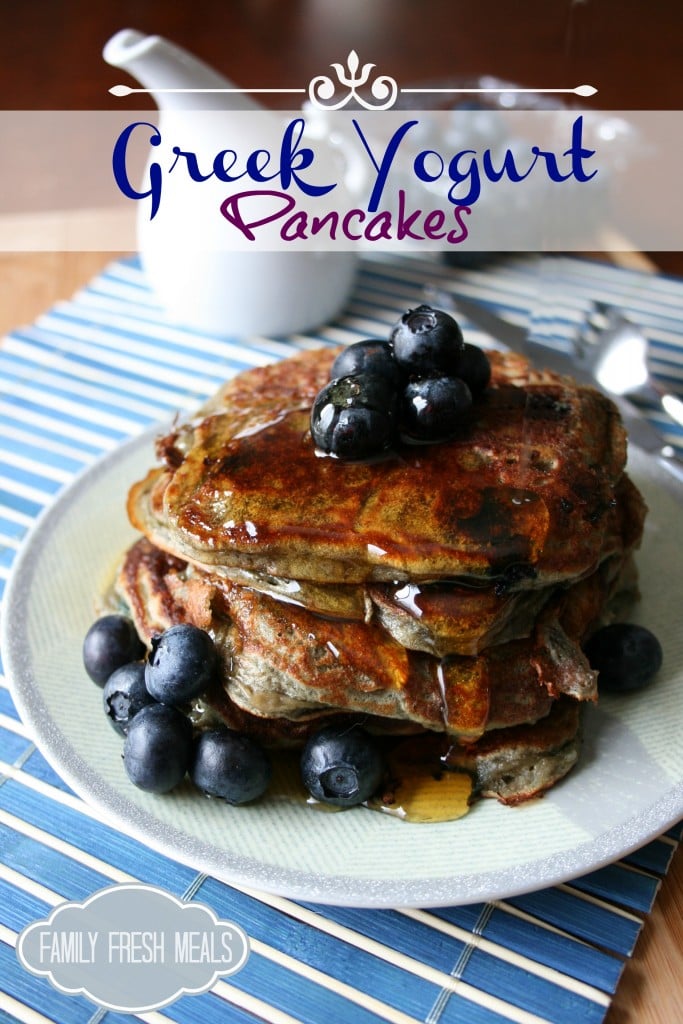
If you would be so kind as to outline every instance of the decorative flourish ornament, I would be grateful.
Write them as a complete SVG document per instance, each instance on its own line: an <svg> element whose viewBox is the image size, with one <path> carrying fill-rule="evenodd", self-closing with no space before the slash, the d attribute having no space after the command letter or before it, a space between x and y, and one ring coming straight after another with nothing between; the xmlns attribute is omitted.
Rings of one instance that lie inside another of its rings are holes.
<svg viewBox="0 0 683 1024"><path fill-rule="evenodd" d="M331 76L321 75L315 77L309 82L308 93L310 102L316 107L329 110L337 110L347 105L353 99L367 110L384 110L390 108L395 103L398 93L398 87L395 79L385 75L379 75L370 83L370 92L372 99L360 95L358 90L369 82L372 70L377 66L373 63L366 63L361 66L359 58L355 50L351 50L347 58L346 69L341 63L333 63L329 66L334 69L338 82L334 82ZM335 100L338 83L348 90L340 99Z"/></svg>

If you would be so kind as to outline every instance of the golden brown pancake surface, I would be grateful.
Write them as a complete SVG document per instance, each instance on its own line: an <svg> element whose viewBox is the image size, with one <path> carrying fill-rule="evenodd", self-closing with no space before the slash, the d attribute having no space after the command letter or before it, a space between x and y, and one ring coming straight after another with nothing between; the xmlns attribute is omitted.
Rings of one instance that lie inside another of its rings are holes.
<svg viewBox="0 0 683 1024"><path fill-rule="evenodd" d="M400 445L397 451L372 462L346 462L317 454L309 433L309 411L316 392L326 380L335 350L318 350L245 373L226 385L195 419L159 443L167 464L132 489L128 508L133 522L159 545L204 565L235 566L288 578L333 583L410 580L414 582L459 577L502 580L532 586L575 577L592 570L603 555L605 538L613 531L615 490L625 464L625 436L615 407L600 394L558 377L534 375L519 358L492 353L493 386L476 402L458 437L438 445Z"/></svg>

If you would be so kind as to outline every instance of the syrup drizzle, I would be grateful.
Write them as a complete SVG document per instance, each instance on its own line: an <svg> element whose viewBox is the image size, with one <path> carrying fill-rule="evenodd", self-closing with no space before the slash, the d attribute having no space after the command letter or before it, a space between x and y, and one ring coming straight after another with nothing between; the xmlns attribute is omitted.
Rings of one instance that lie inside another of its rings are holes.
<svg viewBox="0 0 683 1024"><path fill-rule="evenodd" d="M412 823L431 823L457 820L468 812L471 804L473 788L472 779L466 772L449 770L445 765L449 742L444 738L421 736L400 741L388 754L390 781L383 791L367 802L369 807Z"/></svg>

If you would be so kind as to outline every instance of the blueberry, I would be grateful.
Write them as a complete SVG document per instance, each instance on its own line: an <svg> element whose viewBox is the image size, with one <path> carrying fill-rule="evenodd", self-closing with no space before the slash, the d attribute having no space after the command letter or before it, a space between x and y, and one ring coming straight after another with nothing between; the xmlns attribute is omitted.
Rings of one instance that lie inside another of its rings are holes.
<svg viewBox="0 0 683 1024"><path fill-rule="evenodd" d="M207 689L214 676L217 660L215 648L211 637L207 632L189 623L183 623L172 627L152 640L152 649L145 668L145 680L148 691L158 701L169 704L181 704L198 696Z"/></svg>
<svg viewBox="0 0 683 1024"><path fill-rule="evenodd" d="M491 377L491 365L487 355L482 349L466 342L458 361L457 376L467 384L473 396L478 395L487 388Z"/></svg>
<svg viewBox="0 0 683 1024"><path fill-rule="evenodd" d="M145 664L141 661L135 661L116 669L108 679L103 691L103 703L105 712L114 728L124 736L127 732L131 719L145 706L152 703L153 699L147 690L145 683Z"/></svg>
<svg viewBox="0 0 683 1024"><path fill-rule="evenodd" d="M661 667L663 659L661 644L651 631L642 626L626 623L614 623L598 630L585 645L585 653L592 668L598 672L598 686L601 691L612 692L629 692L643 688L651 681Z"/></svg>
<svg viewBox="0 0 683 1024"><path fill-rule="evenodd" d="M265 751L251 738L227 729L202 731L197 742L190 774L195 785L207 795L220 798L233 805L249 802L263 795L269 785L272 772L270 759Z"/></svg>
<svg viewBox="0 0 683 1024"><path fill-rule="evenodd" d="M84 639L82 653L84 667L90 678L100 686L104 686L110 675L118 668L130 662L141 659L145 653L145 647L137 634L134 624L130 618L119 614L110 614L100 618L91 625Z"/></svg>
<svg viewBox="0 0 683 1024"><path fill-rule="evenodd" d="M393 328L391 335L395 359L406 372L418 375L429 375L435 373L447 375L457 375L457 364L464 347L464 339L458 323L446 312L434 309L427 305L420 305L416 309L407 311Z"/></svg>
<svg viewBox="0 0 683 1024"><path fill-rule="evenodd" d="M331 379L349 376L354 376L370 374L384 377L393 385L397 385L399 380L399 370L393 354L393 348L388 342L380 341L366 340L351 344L342 351L333 362L330 373Z"/></svg>
<svg viewBox="0 0 683 1024"><path fill-rule="evenodd" d="M322 451L344 459L364 459L377 455L391 447L395 437L396 411L396 395L386 378L371 374L363 375L352 375L332 380L318 393L312 408L310 425L314 443Z"/></svg>
<svg viewBox="0 0 683 1024"><path fill-rule="evenodd" d="M462 422L464 415L472 405L472 397L468 386L460 379L448 377L427 377L410 381L405 389L401 407L400 422L401 428L407 436L416 440L435 442L445 440L454 435Z"/></svg>
<svg viewBox="0 0 683 1024"><path fill-rule="evenodd" d="M302 752L300 764L302 781L311 795L317 800L337 806L348 807L362 803L372 796L382 781L385 768L383 757L375 741L365 730L358 726L328 726L311 736Z"/></svg>
<svg viewBox="0 0 683 1024"><path fill-rule="evenodd" d="M124 744L123 759L125 768L129 778L138 788L155 793L169 792L181 782L189 766L192 752L192 727L189 720L178 710L167 705L154 703L142 708L130 722Z"/></svg>

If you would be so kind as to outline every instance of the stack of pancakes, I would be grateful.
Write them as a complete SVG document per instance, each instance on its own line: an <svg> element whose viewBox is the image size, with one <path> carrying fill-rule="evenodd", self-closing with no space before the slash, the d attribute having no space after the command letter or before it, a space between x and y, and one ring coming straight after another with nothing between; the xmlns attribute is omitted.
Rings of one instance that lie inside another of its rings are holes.
<svg viewBox="0 0 683 1024"><path fill-rule="evenodd" d="M472 774L477 792L514 804L544 790L573 767L579 752L579 705L596 699L596 677L580 649L588 634L604 621L615 595L636 588L631 555L640 541L645 511L641 496L624 471L627 441L617 410L603 395L560 376L533 371L519 355L492 353L492 385L475 402L457 437L437 445L403 445L380 460L348 463L316 452L309 433L310 408L338 350L324 348L243 373L228 382L194 417L158 441L159 465L130 490L129 518L143 536L126 555L117 588L145 640L176 622L189 621L211 632L221 656L222 679L198 706L205 723L219 718L272 746L297 744L331 718L361 720L369 729L389 735L418 734L436 737L442 761Z"/></svg>

